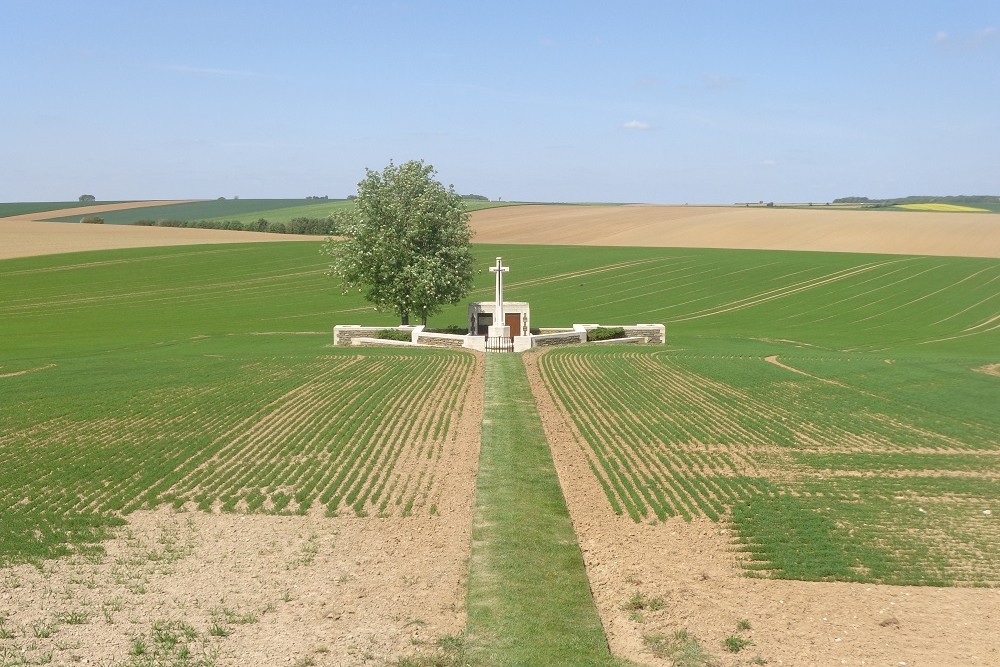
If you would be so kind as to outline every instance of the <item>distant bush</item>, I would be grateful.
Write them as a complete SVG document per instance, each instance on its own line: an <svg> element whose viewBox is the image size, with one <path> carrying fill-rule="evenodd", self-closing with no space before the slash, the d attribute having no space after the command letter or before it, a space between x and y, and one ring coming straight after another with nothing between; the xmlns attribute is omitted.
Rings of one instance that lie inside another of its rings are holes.
<svg viewBox="0 0 1000 667"><path fill-rule="evenodd" d="M320 218L298 217L292 219L287 225L287 233L291 234L312 235L328 235L332 233L333 222L328 218Z"/></svg>
<svg viewBox="0 0 1000 667"><path fill-rule="evenodd" d="M623 327L598 327L587 331L587 341L596 341L623 338L625 337L625 333Z"/></svg>
<svg viewBox="0 0 1000 667"><path fill-rule="evenodd" d="M145 219L136 221L130 224L141 226L155 226L173 228L187 228L210 229L240 231L265 232L284 234L315 235L329 235L335 233L335 222L330 218L316 218L298 217L286 224L282 222L270 222L263 218L252 222L244 223L238 220L172 220L164 219L156 221ZM87 222L93 220L85 219L80 222ZM96 218L102 224L104 219Z"/></svg>
<svg viewBox="0 0 1000 667"><path fill-rule="evenodd" d="M461 199L466 199L480 201L490 201L488 197L486 196L475 194L468 194L466 195L461 195Z"/></svg>
<svg viewBox="0 0 1000 667"><path fill-rule="evenodd" d="M97 216L86 216L80 220L81 223L86 224L105 224L105 219Z"/></svg>

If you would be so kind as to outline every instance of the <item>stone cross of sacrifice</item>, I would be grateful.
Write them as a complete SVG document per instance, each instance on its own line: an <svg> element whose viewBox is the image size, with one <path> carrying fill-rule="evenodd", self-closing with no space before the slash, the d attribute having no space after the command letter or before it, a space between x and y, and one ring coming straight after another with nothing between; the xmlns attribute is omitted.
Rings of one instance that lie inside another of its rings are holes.
<svg viewBox="0 0 1000 667"><path fill-rule="evenodd" d="M490 268L490 272L496 273L496 314L494 324L500 326L505 324L504 318L503 301L503 273L509 271L509 267L502 265L502 257L496 257L496 266Z"/></svg>

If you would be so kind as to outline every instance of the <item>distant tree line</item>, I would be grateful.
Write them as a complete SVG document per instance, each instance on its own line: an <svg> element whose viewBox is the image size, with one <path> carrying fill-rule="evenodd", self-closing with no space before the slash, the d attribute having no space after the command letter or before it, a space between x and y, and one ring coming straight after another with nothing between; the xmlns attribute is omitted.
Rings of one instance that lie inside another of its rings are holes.
<svg viewBox="0 0 1000 667"><path fill-rule="evenodd" d="M271 221L261 218L255 221L245 223L238 220L219 221L215 220L158 220L144 219L136 221L130 224L141 226L151 226L177 228L188 228L264 232L285 234L326 236L338 234L336 221L331 218L296 217L287 222Z"/></svg>
<svg viewBox="0 0 1000 667"><path fill-rule="evenodd" d="M466 199L480 201L490 201L488 197L483 195L473 194L467 194L465 195L461 195L461 199Z"/></svg>

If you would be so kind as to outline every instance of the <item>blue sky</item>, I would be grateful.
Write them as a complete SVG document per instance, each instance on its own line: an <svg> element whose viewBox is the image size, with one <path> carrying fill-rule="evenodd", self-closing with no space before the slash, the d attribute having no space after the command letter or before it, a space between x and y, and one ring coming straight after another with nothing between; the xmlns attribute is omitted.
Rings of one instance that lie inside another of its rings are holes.
<svg viewBox="0 0 1000 667"><path fill-rule="evenodd" d="M728 203L740 201L825 201L842 196L894 197L915 194L1000 194L1000 3L995 0L784 2L703 1L615 2L345 2L0 0L4 38L0 43L1 201L71 200L86 192L103 199L343 196L353 193L366 168L380 169L391 160L423 159L459 191L509 200Z"/></svg>

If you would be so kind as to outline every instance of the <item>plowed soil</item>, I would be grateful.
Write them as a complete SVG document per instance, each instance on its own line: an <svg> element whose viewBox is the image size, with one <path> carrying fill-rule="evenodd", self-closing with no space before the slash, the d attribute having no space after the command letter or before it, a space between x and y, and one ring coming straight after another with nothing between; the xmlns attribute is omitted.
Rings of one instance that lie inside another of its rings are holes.
<svg viewBox="0 0 1000 667"><path fill-rule="evenodd" d="M536 354L525 354L531 385L590 577L592 591L614 653L644 664L671 665L670 660L655 657L642 638L652 635L670 636L682 629L697 639L720 667L747 665L759 657L769 665L871 665L921 667L989 665L1000 663L1000 590L916 587L765 580L744 577L725 526L703 519L685 521L677 517L657 524L634 523L628 516L616 516L588 463L574 428L551 399L537 368ZM623 607L635 593L662 600L663 608L632 611ZM736 654L728 652L722 642L731 635L748 639L754 643ZM736 624L745 618L751 629L740 632Z"/></svg>
<svg viewBox="0 0 1000 667"><path fill-rule="evenodd" d="M665 247L690 247L821 251L956 256L1000 257L1000 214L913 212L806 209L644 205L610 206L527 205L485 209L471 214L476 243Z"/></svg>

